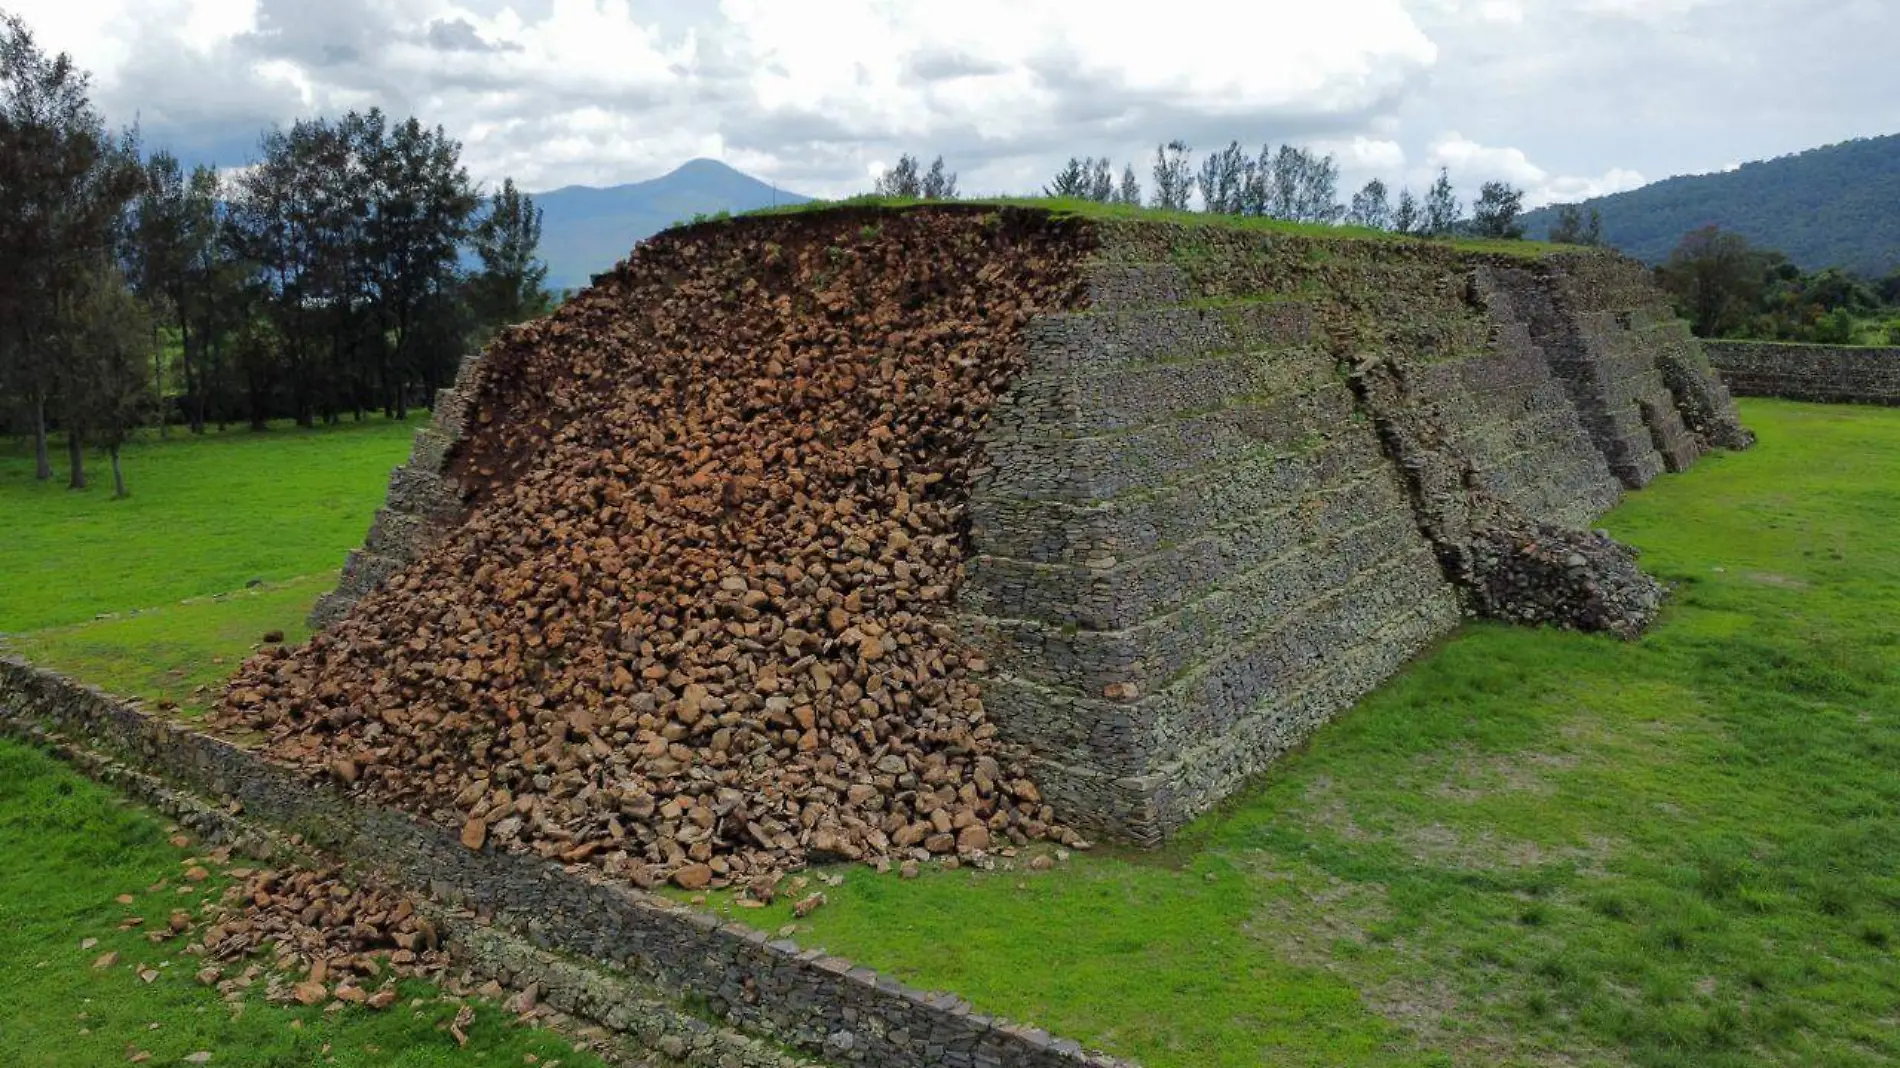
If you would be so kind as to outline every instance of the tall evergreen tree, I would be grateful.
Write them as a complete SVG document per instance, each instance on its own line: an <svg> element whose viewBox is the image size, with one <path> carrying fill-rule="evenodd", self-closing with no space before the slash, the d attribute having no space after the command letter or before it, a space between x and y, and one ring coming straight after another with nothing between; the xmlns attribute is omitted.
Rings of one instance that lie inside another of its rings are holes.
<svg viewBox="0 0 1900 1068"><path fill-rule="evenodd" d="M1263 144L1258 157L1247 159L1242 181L1240 210L1242 214L1252 216L1268 216L1272 197L1272 166L1274 154L1271 144Z"/></svg>
<svg viewBox="0 0 1900 1068"><path fill-rule="evenodd" d="M1043 194L1048 197L1079 198L1084 197L1088 184L1088 159L1072 156L1054 177L1049 185L1043 186Z"/></svg>
<svg viewBox="0 0 1900 1068"><path fill-rule="evenodd" d="M933 161L929 169L922 178L919 187L921 195L926 199L954 199L958 196L956 172L947 172L943 158L940 154Z"/></svg>
<svg viewBox="0 0 1900 1068"><path fill-rule="evenodd" d="M903 153L897 163L883 172L875 182L874 194L878 196L900 198L919 198L922 194L922 185L918 161L908 153Z"/></svg>
<svg viewBox="0 0 1900 1068"><path fill-rule="evenodd" d="M49 56L38 45L29 28L17 16L0 16L0 390L25 412L33 429L37 478L50 479L52 472L48 447L49 411L60 399L61 376L50 335L90 266L117 250L126 203L141 185L134 135L111 137L89 99L89 78L65 53ZM78 437L69 433L69 452L77 448Z"/></svg>
<svg viewBox="0 0 1900 1068"><path fill-rule="evenodd" d="M548 270L537 254L542 228L542 213L530 196L518 190L512 179L505 179L502 187L491 196L487 211L473 227L472 242L482 269L470 280L471 310L484 333L491 333L497 328L546 314L553 302L544 285Z"/></svg>
<svg viewBox="0 0 1900 1068"><path fill-rule="evenodd" d="M213 298L209 283L220 258L215 172L201 166L186 177L175 155L159 150L145 163L145 187L136 203L132 228L130 281L149 309L163 312L180 335L184 414L193 433L203 433L208 403L207 337L202 331L209 319L205 305Z"/></svg>
<svg viewBox="0 0 1900 1068"><path fill-rule="evenodd" d="M1548 231L1548 240L1553 243L1592 246L1603 244L1601 212L1596 208L1591 208L1586 218L1578 205L1566 204L1559 207L1558 220Z"/></svg>
<svg viewBox="0 0 1900 1068"><path fill-rule="evenodd" d="M267 370L257 355L265 346L244 345L245 368L253 425L262 428L260 382L281 379L287 390L291 413L301 426L314 423L316 382L310 367L316 273L312 268L320 246L311 209L311 194L304 186L305 161L300 147L309 140L300 123L290 131L275 129L262 135L259 160L240 175L233 190L228 231L234 253L254 266L262 306L272 323L271 335L281 343L268 347L274 365Z"/></svg>
<svg viewBox="0 0 1900 1068"><path fill-rule="evenodd" d="M1043 190L1044 196L1083 199L1104 203L1115 199L1115 186L1111 163L1107 157L1071 157Z"/></svg>
<svg viewBox="0 0 1900 1068"><path fill-rule="evenodd" d="M1225 148L1212 152L1200 167L1198 182L1205 211L1218 214L1240 214L1243 210L1249 160L1237 141L1233 141Z"/></svg>
<svg viewBox="0 0 1900 1068"><path fill-rule="evenodd" d="M1439 175L1429 190L1423 207L1422 232L1430 236L1441 237L1454 233L1463 217L1463 208L1456 196L1446 168L1441 168Z"/></svg>
<svg viewBox="0 0 1900 1068"><path fill-rule="evenodd" d="M1115 184L1111 161L1106 155L1092 161L1089 168L1087 194L1089 200L1099 203L1107 203L1113 200L1115 195Z"/></svg>
<svg viewBox="0 0 1900 1068"><path fill-rule="evenodd" d="M1481 186L1480 195L1473 205L1472 233L1481 237L1505 240L1520 240L1524 234L1524 226L1519 222L1524 192L1504 182L1488 181Z"/></svg>
<svg viewBox="0 0 1900 1068"><path fill-rule="evenodd" d="M1319 157L1308 151L1296 208L1296 218L1303 222L1332 225L1338 222L1345 209L1338 201L1338 170L1336 160L1330 155Z"/></svg>
<svg viewBox="0 0 1900 1068"><path fill-rule="evenodd" d="M1408 187L1402 189L1392 215L1392 230L1400 234L1420 234L1423 220L1423 210L1416 197Z"/></svg>
<svg viewBox="0 0 1900 1068"><path fill-rule="evenodd" d="M1353 197L1344 221L1351 225L1381 230L1390 229L1392 222L1392 210L1386 185L1381 179L1373 178Z"/></svg>
<svg viewBox="0 0 1900 1068"><path fill-rule="evenodd" d="M1141 187L1134 166L1130 163L1125 165L1115 193L1115 202L1129 206L1139 206L1142 201Z"/></svg>
<svg viewBox="0 0 1900 1068"><path fill-rule="evenodd" d="M371 216L367 239L379 289L377 301L386 333L391 337L395 387L385 380L385 412L399 419L406 416L406 400L400 383L416 371L430 387L446 379L442 367L412 363L411 336L423 304L454 284L459 248L468 235L468 222L479 201L459 161L460 145L439 128L425 128L413 117L394 127L374 170L379 198Z"/></svg>
<svg viewBox="0 0 1900 1068"><path fill-rule="evenodd" d="M1154 192L1153 206L1166 210L1185 211L1188 207L1194 181L1191 163L1191 150L1185 142L1178 139L1157 147L1153 169Z"/></svg>
<svg viewBox="0 0 1900 1068"><path fill-rule="evenodd" d="M54 335L67 387L61 417L73 446L71 488L85 489L82 440L104 447L109 455L116 498L128 496L121 461L121 448L147 416L152 404L149 355L155 346L151 319L143 302L136 297L115 265L102 257L76 275L76 284L63 304Z"/></svg>

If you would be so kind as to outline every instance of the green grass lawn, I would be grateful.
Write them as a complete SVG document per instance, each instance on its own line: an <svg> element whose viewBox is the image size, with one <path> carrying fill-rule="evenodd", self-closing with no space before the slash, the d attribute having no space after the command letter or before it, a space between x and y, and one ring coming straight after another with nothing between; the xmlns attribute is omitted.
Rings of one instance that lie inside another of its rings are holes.
<svg viewBox="0 0 1900 1068"><path fill-rule="evenodd" d="M191 711L202 709L220 681L268 631L281 630L291 642L307 637L305 618L317 597L333 586L345 553L360 544L394 467L404 461L418 423L376 419L311 430L280 424L260 435L242 429L195 438L177 430L166 440L144 440L125 452L131 497L114 501L109 485L78 492L33 480L30 454L20 448L0 449L0 648L122 693L174 702Z"/></svg>
<svg viewBox="0 0 1900 1068"><path fill-rule="evenodd" d="M697 216L690 224L719 223L745 218L810 214L850 208L899 210L930 204L961 206L1004 206L1044 210L1058 215L1073 216L1105 222L1142 222L1170 224L1190 228L1218 228L1311 237L1332 241L1348 240L1387 243L1436 243L1467 251L1533 259L1574 248L1532 240L1424 237L1359 226L1298 222L1263 216L1221 214L1107 203L1072 197L977 197L944 201L862 194L839 200L814 200L749 210L736 216L726 213Z"/></svg>
<svg viewBox="0 0 1900 1068"><path fill-rule="evenodd" d="M50 483L33 481L31 453L17 447L0 449L0 635L78 623L103 613L152 608L244 588L251 580L282 581L340 568L345 550L360 544L393 467L402 462L419 422L375 419L306 431L281 424L262 434L240 429L196 438L176 428L167 440L142 442L124 453L129 498L115 501L103 457L91 458L91 474L104 477L85 492L67 490L63 467Z"/></svg>
<svg viewBox="0 0 1900 1068"><path fill-rule="evenodd" d="M1323 732L1264 781L1159 854L1094 850L1045 871L930 871L913 881L846 868L826 907L798 922L799 939L1161 1068L1194 1065L1876 1065L1900 1062L1900 540L1900 411L1748 401L1742 411L1762 443L1636 493L1604 523L1679 589L1665 620L1639 643L1486 625L1468 628ZM102 554L123 569L77 617L47 605L15 609L20 580L0 569L0 630L22 630L13 647L120 689L177 699L220 675L269 627L293 628L366 523L400 443L372 459L359 452L373 429L336 431L337 457L324 477L361 486L352 524L307 553L306 579L243 591L245 578L292 579L291 569L226 568L222 584L143 597L170 579L171 527L139 523ZM260 487L231 536L267 539L301 513L297 489L271 482L272 450L238 442L221 463L214 443L159 445L132 460L134 502L165 479L164 449ZM11 988L36 997L44 960L85 926L75 911L9 947ZM41 878L0 883L7 908L59 908ZM11 474L0 485L0 522L17 526L21 496L36 491ZM784 904L735 916L771 930L793 921ZM48 850L41 840L0 841L0 857ZM86 624L94 611L153 608ZM111 515L93 515L94 535L112 536Z"/></svg>
<svg viewBox="0 0 1900 1068"><path fill-rule="evenodd" d="M188 715L201 714L217 696L221 683L267 632L280 629L291 643L309 637L306 617L317 598L335 586L337 571L330 571L126 613L78 624L42 629L0 641L0 648L119 694L173 702Z"/></svg>
<svg viewBox="0 0 1900 1068"><path fill-rule="evenodd" d="M478 1001L468 1048L461 1048L444 1028L460 1008L427 983L402 983L403 999L381 1013L357 1006L330 1013L319 1007L279 1006L254 996L232 1005L193 978L203 962L179 951L183 939L154 945L145 936L178 909L193 913L226 885L221 877L196 885L183 878L186 860L205 855L170 845L164 823L35 750L0 739L0 935L0 1063L10 1068L68 1068L125 1064L144 1052L150 1065L179 1065L193 1053L210 1052L212 1068L299 1068L303 1066L512 1066L559 1063L567 1068L599 1068L601 1061L553 1033L521 1027L494 1006ZM129 915L145 919L139 928L120 929ZM109 952L119 956L108 968L95 966Z"/></svg>
<svg viewBox="0 0 1900 1068"><path fill-rule="evenodd" d="M0 647L117 691L199 706L268 629L300 641L311 603L332 585L344 552L361 541L391 468L404 459L415 425L378 420L310 431L288 428L139 443L125 453L131 498L115 502L108 484L80 493L32 482L30 455L0 449L0 632L12 632ZM404 999L387 1011L282 1007L252 997L235 1006L192 979L200 964L171 944L152 946L144 934L179 908L191 910L225 884L218 878L180 895L182 861L193 854L170 846L163 821L31 749L0 739L0 996L0 1066L30 1068L124 1064L143 1052L154 1065L176 1065L193 1052L211 1052L210 1064L262 1068L309 1066L601 1064L557 1036L517 1026L495 1007L480 1003L466 1049L441 1028L459 1009L426 983L404 983ZM120 953L116 966L97 970L93 962L110 950ZM140 929L118 929L128 913L148 919Z"/></svg>

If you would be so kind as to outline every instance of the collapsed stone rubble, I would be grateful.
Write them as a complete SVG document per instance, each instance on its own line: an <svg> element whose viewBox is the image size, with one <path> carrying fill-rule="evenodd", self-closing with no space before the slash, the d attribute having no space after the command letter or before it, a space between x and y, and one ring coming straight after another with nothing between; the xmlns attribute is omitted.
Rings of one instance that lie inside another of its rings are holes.
<svg viewBox="0 0 1900 1068"><path fill-rule="evenodd" d="M644 885L668 878L688 889L749 883L810 861L967 855L1046 836L1075 843L987 718L975 677L985 667L943 618L962 571L972 441L996 395L1025 359L1020 329L1036 313L1073 299L1081 241L1045 215L963 212L751 228L735 241L715 227L668 234L552 317L512 332L486 358L469 439L454 461L474 510L445 540L301 649L264 648L232 681L216 721L226 728L262 732L266 751L363 793L461 827L466 845L527 848L566 862L594 862Z"/></svg>

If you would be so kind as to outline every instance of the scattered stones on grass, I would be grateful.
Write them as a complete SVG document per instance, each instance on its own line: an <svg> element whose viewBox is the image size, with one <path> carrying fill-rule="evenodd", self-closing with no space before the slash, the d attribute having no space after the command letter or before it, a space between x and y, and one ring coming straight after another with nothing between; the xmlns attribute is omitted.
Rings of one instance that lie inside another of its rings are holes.
<svg viewBox="0 0 1900 1068"><path fill-rule="evenodd" d="M440 980L450 964L434 926L403 896L356 886L328 869L256 870L232 885L210 906L187 951L205 961L194 978L231 996L262 982L269 998L312 1006L334 1001L383 1008L396 1000L392 983L398 976ZM268 952L272 967L268 971L253 959Z"/></svg>
<svg viewBox="0 0 1900 1068"><path fill-rule="evenodd" d="M1026 356L1021 330L1037 312L1073 302L1083 249L1062 220L1011 211L891 214L875 239L858 236L861 219L666 234L552 317L507 333L485 359L465 440L452 461L472 510L441 543L301 649L266 646L231 680L215 723L265 734L264 751L373 799L418 811L460 832L467 847L530 850L562 862L596 864L637 884L721 889L815 861L914 861L1048 838L1076 844L988 721L975 675L984 665L958 641L947 617L967 546L965 509L978 429Z"/></svg>

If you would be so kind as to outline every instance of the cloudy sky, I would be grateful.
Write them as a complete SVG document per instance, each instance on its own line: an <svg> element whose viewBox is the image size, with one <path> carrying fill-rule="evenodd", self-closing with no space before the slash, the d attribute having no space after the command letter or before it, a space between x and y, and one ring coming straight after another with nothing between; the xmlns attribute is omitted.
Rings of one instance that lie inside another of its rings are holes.
<svg viewBox="0 0 1900 1068"><path fill-rule="evenodd" d="M1179 136L1197 148L1293 141L1336 153L1349 187L1375 175L1421 188L1441 164L1465 190L1497 177L1529 190L1531 203L1573 199L1854 137L1900 132L1900 4L1892 0L1214 0L913 0L0 0L34 27L45 47L68 51L95 75L95 98L113 122L140 121L149 144L169 145L188 160L241 166L266 125L373 105L442 125L465 143L465 163L485 182L510 175L531 189L649 179L694 156L713 157L802 193L836 196L866 190L872 173L904 151L945 156L966 192L1031 192L1071 153L1134 160L1144 179L1155 142Z"/></svg>

